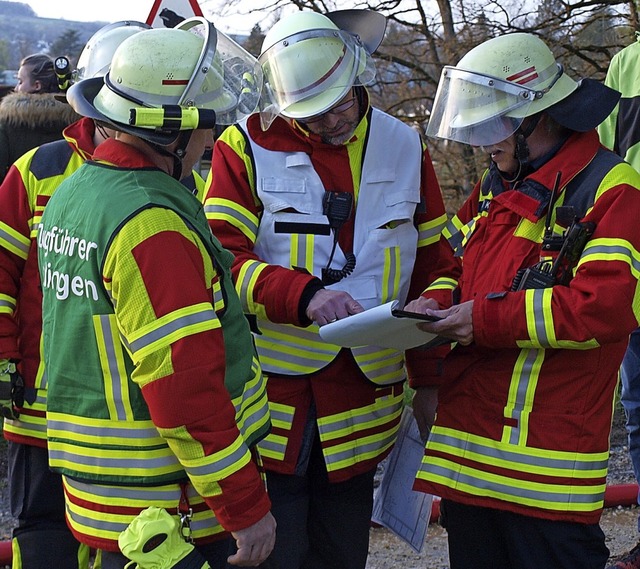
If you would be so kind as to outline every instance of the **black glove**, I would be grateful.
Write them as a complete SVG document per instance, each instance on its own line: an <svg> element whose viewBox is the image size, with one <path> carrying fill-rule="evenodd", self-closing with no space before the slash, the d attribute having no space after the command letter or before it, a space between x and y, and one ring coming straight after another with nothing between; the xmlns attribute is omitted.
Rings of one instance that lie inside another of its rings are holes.
<svg viewBox="0 0 640 569"><path fill-rule="evenodd" d="M8 419L18 419L20 412L17 410L24 405L24 382L17 370L16 360L0 359L0 412L2 416Z"/></svg>

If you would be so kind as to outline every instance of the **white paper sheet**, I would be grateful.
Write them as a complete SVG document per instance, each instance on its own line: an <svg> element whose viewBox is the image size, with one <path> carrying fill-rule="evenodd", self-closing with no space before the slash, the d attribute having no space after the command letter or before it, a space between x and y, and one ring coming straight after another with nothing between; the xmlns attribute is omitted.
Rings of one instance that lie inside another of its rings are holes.
<svg viewBox="0 0 640 569"><path fill-rule="evenodd" d="M419 554L424 545L431 513L433 496L412 490L413 483L424 453L424 444L420 437L418 428L410 407L404 407L397 442L391 453L382 464L383 474L379 487L375 492L372 516L372 521L387 528L411 546Z"/></svg>
<svg viewBox="0 0 640 569"><path fill-rule="evenodd" d="M375 346L404 350L423 345L435 340L438 336L420 330L417 325L422 321L410 318L400 318L392 315L391 310L398 307L398 301L393 301L320 327L319 333L322 339L330 343L344 347Z"/></svg>

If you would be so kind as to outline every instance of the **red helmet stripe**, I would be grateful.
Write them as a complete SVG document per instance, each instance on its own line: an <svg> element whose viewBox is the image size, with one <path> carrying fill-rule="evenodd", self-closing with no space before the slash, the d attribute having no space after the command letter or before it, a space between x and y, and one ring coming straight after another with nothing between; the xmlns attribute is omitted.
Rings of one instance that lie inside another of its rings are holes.
<svg viewBox="0 0 640 569"><path fill-rule="evenodd" d="M514 82L520 84L525 84L539 77L536 71L535 65L524 70L514 74L506 78L507 81Z"/></svg>

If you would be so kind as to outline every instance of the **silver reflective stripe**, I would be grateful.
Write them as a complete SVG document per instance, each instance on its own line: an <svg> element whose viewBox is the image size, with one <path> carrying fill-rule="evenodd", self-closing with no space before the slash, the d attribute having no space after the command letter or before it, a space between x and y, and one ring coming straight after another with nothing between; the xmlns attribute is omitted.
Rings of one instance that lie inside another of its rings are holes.
<svg viewBox="0 0 640 569"><path fill-rule="evenodd" d="M127 411L124 405L124 400L129 398L122 392L127 383L127 378L122 376L119 372L117 353L122 353L120 345L115 345L113 341L113 337L119 338L119 332L115 326L115 316L106 314L97 316L99 324L102 329L102 335L104 342L99 348L103 349L108 368L109 381L105 382L105 387L111 386L111 394L107 396L111 399L110 409L115 409L115 417L110 418L123 421L129 419Z"/></svg>
<svg viewBox="0 0 640 569"><path fill-rule="evenodd" d="M223 217L223 219L227 217L235 219L240 224L250 231L254 241L258 231L258 225L250 218L242 214L236 209L223 205L218 202L212 203L208 202L204 209L206 216L210 219Z"/></svg>
<svg viewBox="0 0 640 569"><path fill-rule="evenodd" d="M282 443L275 442L272 436L268 436L257 445L260 450L265 451L270 454L273 453L284 456L286 449L286 442Z"/></svg>
<svg viewBox="0 0 640 569"><path fill-rule="evenodd" d="M163 338L168 336L181 329L186 327L217 319L214 310L210 308L193 314L185 315L165 324L154 330L131 342L131 348L134 353L146 347Z"/></svg>
<svg viewBox="0 0 640 569"><path fill-rule="evenodd" d="M72 444L62 445L57 441L49 440L49 461L57 466L73 464L78 470L82 470L81 466L88 467L99 474L101 469L120 470L124 476L135 476L131 471L136 470L152 470L157 469L166 474L167 468L171 466L170 471L180 472L182 469L175 457L168 448L163 450L164 456L143 456L143 453L158 454L158 449L136 449L138 454L134 457L120 449L110 451L118 456L105 456L105 450L101 448L101 456L94 456L79 454L83 447ZM62 446L72 450L62 450Z"/></svg>
<svg viewBox="0 0 640 569"><path fill-rule="evenodd" d="M19 256L25 260L28 256L31 240L22 241L15 235L4 229L4 228L9 226L3 223L0 223L0 241L5 241L9 247L4 247L10 250L16 250Z"/></svg>
<svg viewBox="0 0 640 569"><path fill-rule="evenodd" d="M593 510L600 506L604 495L605 483L583 487L586 493L577 493L573 485L564 486L557 484L532 483L528 482L524 484L520 481L492 475L490 480L471 475L472 469L461 470L459 464L452 464L451 468L438 464L430 457L422 463L421 472L433 475L438 478L440 483L453 488L464 488L466 493L473 493L485 496L500 495L502 499L518 503L525 503L534 501L543 507L547 504L576 504L593 505ZM447 481L442 482L443 477ZM539 487L535 489L530 486ZM568 507L573 510L577 508ZM501 477L504 482L500 482Z"/></svg>
<svg viewBox="0 0 640 569"><path fill-rule="evenodd" d="M250 261L243 264L243 271L242 275L236 284L236 286L242 305L244 311L251 312L251 307L253 303L253 297L252 293L253 287L253 280L255 273L265 264L254 261ZM251 291L251 297L248 296Z"/></svg>
<svg viewBox="0 0 640 569"><path fill-rule="evenodd" d="M58 433L70 432L70 438L76 438L78 434L84 437L99 438L111 438L128 440L142 440L153 446L165 444L164 440L159 434L155 427L151 426L147 427L136 427L130 424L121 427L113 426L93 426L85 424L78 424L71 422L54 419L49 416L48 419L49 430L54 431L59 438Z"/></svg>
<svg viewBox="0 0 640 569"><path fill-rule="evenodd" d="M442 432L436 427L430 434L427 447L429 450L437 445L439 451L443 450L455 456L475 455L477 460L493 465L495 460L503 461L508 464L508 468L518 471L530 472L536 469L547 469L551 471L564 470L570 472L579 471L585 473L597 472L593 476L601 476L601 471L606 470L608 462L607 458L600 458L596 457L583 459L548 456L536 456L525 447L518 453L505 448L503 443L485 444L452 436ZM563 474L553 474L559 476Z"/></svg>
<svg viewBox="0 0 640 569"><path fill-rule="evenodd" d="M249 454L249 450L247 446L242 443L229 454L219 452L208 457L213 461L199 466L191 466L187 464L183 464L184 469L192 476L206 476L213 475L218 480L222 479L221 473L226 469L234 465L241 465L243 462L243 458Z"/></svg>
<svg viewBox="0 0 640 569"><path fill-rule="evenodd" d="M357 414L357 410L352 411L344 420L338 420L331 417L323 418L318 421L318 425L321 441L328 441L347 434L350 435L369 428L393 421L399 416L402 410L402 404L403 396L402 394L397 397L369 406L361 414Z"/></svg>
<svg viewBox="0 0 640 569"><path fill-rule="evenodd" d="M396 428L383 437L379 435L366 444L363 439L341 444L334 447L325 448L325 457L328 471L335 470L337 464L347 461L352 465L368 458L368 455L375 456L393 444L395 441L398 429Z"/></svg>
<svg viewBox="0 0 640 569"><path fill-rule="evenodd" d="M529 349L527 350L522 350L518 359L518 363L524 358L519 374L514 373L512 380L517 382L515 401L509 403L507 407L507 411L510 417L517 420L517 427L506 426L505 429L510 430L509 437L509 442L514 445L521 444L520 437L529 430L523 429L524 425L522 423L525 418L523 414L526 410L526 416L531 410L531 403L527 403L527 395L531 385L535 386L538 376L539 370L546 352L542 349ZM508 410L512 407L511 411Z"/></svg>

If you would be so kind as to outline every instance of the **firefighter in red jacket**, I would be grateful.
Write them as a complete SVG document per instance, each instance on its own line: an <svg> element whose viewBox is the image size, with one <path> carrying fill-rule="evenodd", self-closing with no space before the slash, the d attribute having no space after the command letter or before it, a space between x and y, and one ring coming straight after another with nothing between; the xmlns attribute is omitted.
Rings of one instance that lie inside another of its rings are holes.
<svg viewBox="0 0 640 569"><path fill-rule="evenodd" d="M254 335L262 364L268 375L268 393L273 422L272 434L259 444L267 473L268 487L278 525L275 553L280 569L311 567L365 568L367 555L375 469L394 444L402 410L406 367L423 370L435 365L436 352L416 351L407 354L374 346L341 349L320 339L318 325L396 299L415 298L434 277L433 270L449 245L439 236L446 220L444 205L429 155L416 130L371 106L364 85L373 79L372 54L382 39L387 21L380 15L366 10L344 10L325 15L302 11L282 19L267 33L260 58L270 99L258 114L226 130L216 144L204 207L214 234L235 254L233 273L245 310L257 315L259 334Z"/></svg>
<svg viewBox="0 0 640 569"><path fill-rule="evenodd" d="M565 73L543 41L531 34L517 33L494 38L471 50L456 66L444 68L426 134L479 147L491 157L491 164L445 232L462 265L455 306L439 291L428 288L408 309L443 317L442 321L419 325L458 342L444 360L441 374L415 378L414 407L424 433L428 430L437 385L438 406L415 488L442 497L443 520L448 533L451 569L506 568L603 568L609 555L599 523L606 481L610 426L619 368L630 332L638 325L640 234L636 217L640 207L640 175L630 166L600 145L595 128L614 108L620 93L588 78L576 83Z"/></svg>
<svg viewBox="0 0 640 569"><path fill-rule="evenodd" d="M96 146L109 135L104 127L97 127L92 119L84 118L64 129L62 140L45 144L26 153L12 165L0 188L0 369L0 403L4 418L4 435L8 442L10 503L12 514L19 522L13 533L14 568L33 569L51 566L51 559L55 559L59 567L88 567L89 550L74 539L65 522L61 475L49 471L45 421L47 378L41 358L42 300L37 264L36 238L37 227L47 202L60 183L91 157ZM107 71L114 50L124 39L149 27L145 24L131 21L113 23L100 29L87 43L78 61L76 80L101 76Z"/></svg>

